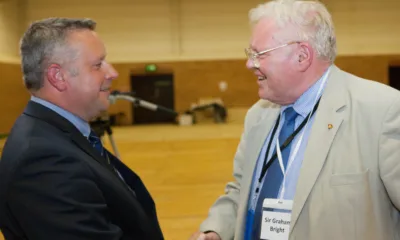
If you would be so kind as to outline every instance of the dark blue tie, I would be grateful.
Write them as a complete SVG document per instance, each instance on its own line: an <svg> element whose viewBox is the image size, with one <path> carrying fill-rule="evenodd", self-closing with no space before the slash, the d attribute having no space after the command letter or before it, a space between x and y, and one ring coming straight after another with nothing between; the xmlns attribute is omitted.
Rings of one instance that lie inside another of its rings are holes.
<svg viewBox="0 0 400 240"><path fill-rule="evenodd" d="M103 146L100 138L96 135L94 131L91 131L88 137L88 139L92 146L104 157L108 160L108 156L106 156L105 150Z"/></svg>
<svg viewBox="0 0 400 240"><path fill-rule="evenodd" d="M277 198L283 179L283 174L279 164L279 162L276 158L269 168L263 181L263 185L260 191L256 205L255 211L251 213L253 211L249 211L247 221L246 228L246 233L245 240L255 239L259 239L260 233L261 222L262 212L262 205L265 198ZM292 107L288 107L284 112L284 117L285 119L280 132L279 137L279 143L281 146L294 131L295 124L295 120L298 115ZM291 143L281 152L282 156L282 160L286 171L286 168L290 153ZM269 151L275 152L276 146ZM250 216L254 214L254 217Z"/></svg>

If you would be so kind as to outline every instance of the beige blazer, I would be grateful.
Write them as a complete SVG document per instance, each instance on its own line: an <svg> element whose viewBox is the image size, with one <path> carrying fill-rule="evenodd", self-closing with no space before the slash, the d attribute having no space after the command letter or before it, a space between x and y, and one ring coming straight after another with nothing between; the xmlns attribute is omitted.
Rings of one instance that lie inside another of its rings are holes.
<svg viewBox="0 0 400 240"><path fill-rule="evenodd" d="M290 233L290 240L389 240L400 239L399 211L400 207L400 92L380 83L359 78L333 66L312 126L299 177L293 206ZM219 198L211 208L208 217L200 227L201 231L211 230L217 232L223 240L235 239L239 240L243 239L250 185L257 158L264 142L279 113L281 107L261 99L247 113L244 130L234 161L234 175L235 181L227 184L225 194ZM332 123L332 128L327 127Z"/></svg>

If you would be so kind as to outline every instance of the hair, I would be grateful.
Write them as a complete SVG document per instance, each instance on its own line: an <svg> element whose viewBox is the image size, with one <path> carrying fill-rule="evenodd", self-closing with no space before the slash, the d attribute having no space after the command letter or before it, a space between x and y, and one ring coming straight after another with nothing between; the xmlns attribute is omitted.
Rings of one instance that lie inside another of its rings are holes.
<svg viewBox="0 0 400 240"><path fill-rule="evenodd" d="M40 20L32 23L22 37L20 43L20 52L22 60L21 66L22 68L24 84L29 91L38 91L43 85L44 79L44 75L48 66L53 63L63 64L64 62L68 60L68 57L73 58L74 52L70 49L68 49L68 35L71 31L80 30L90 30L94 31L96 27L96 22L90 19L51 18Z"/></svg>
<svg viewBox="0 0 400 240"><path fill-rule="evenodd" d="M330 14L324 5L317 1L280 0L273 0L271 1L257 6L257 7L250 10L249 15L250 23L254 26L257 22L263 18L271 18L275 20L278 26L282 29L289 26L293 26L295 30L295 33L299 39L293 39L292 41L308 41L313 48L317 52L317 56L321 59L327 60L331 62L335 60L337 52L336 43L336 38L332 19Z"/></svg>

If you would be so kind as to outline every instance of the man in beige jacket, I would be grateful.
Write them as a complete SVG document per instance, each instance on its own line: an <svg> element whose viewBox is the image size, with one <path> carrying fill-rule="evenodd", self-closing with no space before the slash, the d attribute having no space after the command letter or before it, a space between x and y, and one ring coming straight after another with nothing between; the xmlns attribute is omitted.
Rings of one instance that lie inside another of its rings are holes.
<svg viewBox="0 0 400 240"><path fill-rule="evenodd" d="M224 195L219 198L211 208L208 217L202 224L199 232L192 235L191 239L221 240L280 239L303 240L367 240L400 239L399 209L400 205L400 92L382 84L357 77L341 70L333 64L336 54L336 39L330 14L322 4L314 1L275 0L259 6L250 12L250 20L253 26L250 47L246 51L248 57L247 66L257 77L260 99L247 113L244 130L234 161L234 173L235 181L227 184Z"/></svg>

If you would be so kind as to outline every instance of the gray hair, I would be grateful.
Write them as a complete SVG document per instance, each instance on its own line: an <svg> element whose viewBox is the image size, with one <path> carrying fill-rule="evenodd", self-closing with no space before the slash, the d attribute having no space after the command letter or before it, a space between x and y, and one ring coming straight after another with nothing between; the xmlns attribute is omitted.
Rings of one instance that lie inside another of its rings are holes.
<svg viewBox="0 0 400 240"><path fill-rule="evenodd" d="M278 0L272 0L272 1L259 5L255 8L250 10L249 14L250 22L253 25L263 18L271 18L275 20L280 28L284 28L290 25L295 26L295 33L299 39L292 39L292 41L305 41L309 42L316 52L319 58L333 62L335 59L337 54L336 43L336 38L332 19L330 14L324 5L317 1Z"/></svg>
<svg viewBox="0 0 400 240"><path fill-rule="evenodd" d="M35 91L39 90L43 86L44 76L47 67L52 63L62 64L69 57L64 54L70 55L72 54L71 50L66 52L68 34L72 31L77 30L95 30L96 22L90 19L51 18L38 21L32 23L24 34L20 42L20 52L22 60L21 66L22 68L24 84L28 90Z"/></svg>

